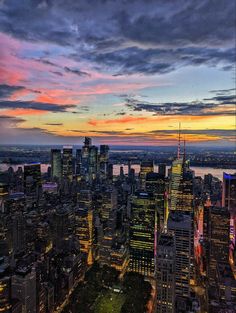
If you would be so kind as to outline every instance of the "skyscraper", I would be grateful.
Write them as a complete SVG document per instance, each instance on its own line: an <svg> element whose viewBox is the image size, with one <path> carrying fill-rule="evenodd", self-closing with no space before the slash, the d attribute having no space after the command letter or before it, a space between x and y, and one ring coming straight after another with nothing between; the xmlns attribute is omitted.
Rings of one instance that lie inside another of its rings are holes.
<svg viewBox="0 0 236 313"><path fill-rule="evenodd" d="M11 309L12 305L11 304L11 280L9 264L8 263L4 257L0 257L0 312L3 313L8 313L12 312Z"/></svg>
<svg viewBox="0 0 236 313"><path fill-rule="evenodd" d="M225 207L231 212L235 215L236 215L236 173L234 174L228 174L224 172L223 175L223 183L222 202L222 206Z"/></svg>
<svg viewBox="0 0 236 313"><path fill-rule="evenodd" d="M100 178L102 179L106 179L108 175L108 170L109 152L109 146L107 145L101 145L100 148L99 162Z"/></svg>
<svg viewBox="0 0 236 313"><path fill-rule="evenodd" d="M181 211L188 212L193 212L194 204L193 186L194 172L188 166L188 162L184 162L183 173L183 175L180 186L181 196L177 204L177 209Z"/></svg>
<svg viewBox="0 0 236 313"><path fill-rule="evenodd" d="M26 223L24 215L20 212L16 212L12 217L12 243L13 253L15 253L22 252L26 247Z"/></svg>
<svg viewBox="0 0 236 313"><path fill-rule="evenodd" d="M177 210L177 208L182 198L182 196L181 185L183 177L183 158L177 158L179 159L175 159L172 163L171 171L170 186L170 209L173 210Z"/></svg>
<svg viewBox="0 0 236 313"><path fill-rule="evenodd" d="M29 313L35 313L37 312L36 301L36 274L34 269L27 267L17 268L15 275L12 276L12 298L14 298L20 300L22 304L22 312Z"/></svg>
<svg viewBox="0 0 236 313"><path fill-rule="evenodd" d="M62 208L57 209L55 213L53 223L54 221L54 247L58 249L63 249L64 241L69 238L68 237L69 219L69 213L67 209L62 207Z"/></svg>
<svg viewBox="0 0 236 313"><path fill-rule="evenodd" d="M158 241L158 245L156 259L157 264L156 265L156 270L157 292L157 313L174 313L175 305L175 255L176 251L175 242L175 238L173 234L168 232L161 233Z"/></svg>
<svg viewBox="0 0 236 313"><path fill-rule="evenodd" d="M146 276L153 276L155 267L154 261L154 257L156 252L156 245L157 217L157 212L156 208L154 195L152 193L140 192L136 192L132 198L131 203L131 208L130 231L129 237L130 241L130 270L142 274Z"/></svg>
<svg viewBox="0 0 236 313"><path fill-rule="evenodd" d="M98 170L98 148L95 146L91 146L89 149L89 182L91 183L96 179Z"/></svg>
<svg viewBox="0 0 236 313"><path fill-rule="evenodd" d="M174 160L172 164L171 170L170 187L170 210L177 210L187 212L193 212L193 183L194 173L189 167L189 162L184 160L183 158L179 158Z"/></svg>
<svg viewBox="0 0 236 313"><path fill-rule="evenodd" d="M228 263L229 259L229 244L230 222L230 214L227 208L211 207L209 210L209 222L208 220L209 225L208 229L209 233L208 235L209 245L209 258L207 266L207 274L210 284L215 285L216 269L217 263L222 262Z"/></svg>
<svg viewBox="0 0 236 313"><path fill-rule="evenodd" d="M159 215L159 217L160 227L163 228L164 224L165 215L166 215L165 197L166 183L164 179L164 176L158 173L151 172L146 174L146 191L148 192L152 192L155 198L156 202L157 211Z"/></svg>
<svg viewBox="0 0 236 313"><path fill-rule="evenodd" d="M230 258L232 262L236 265L236 260L233 256L233 250L235 249L236 237L236 173L234 174L228 174L224 172L223 175L223 183L222 202L222 206L226 208L230 213L230 238L232 245L231 244Z"/></svg>
<svg viewBox="0 0 236 313"><path fill-rule="evenodd" d="M142 190L145 190L146 174L154 171L154 166L153 161L142 161L140 167L140 186Z"/></svg>
<svg viewBox="0 0 236 313"><path fill-rule="evenodd" d="M81 253L82 252L87 264L90 265L93 263L93 258L94 258L93 254L94 236L94 213L92 209L92 196L90 190L81 190L78 195L78 205L76 209L75 215L76 223L76 234L79 240Z"/></svg>
<svg viewBox="0 0 236 313"><path fill-rule="evenodd" d="M31 163L33 164L24 165L24 186L25 192L27 196L34 196L37 194L38 190L41 186L41 167L40 163Z"/></svg>
<svg viewBox="0 0 236 313"><path fill-rule="evenodd" d="M61 150L59 149L52 149L51 152L51 175L52 179L55 179L60 180L62 176L62 167Z"/></svg>
<svg viewBox="0 0 236 313"><path fill-rule="evenodd" d="M159 164L158 169L158 173L164 178L166 175L166 164Z"/></svg>
<svg viewBox="0 0 236 313"><path fill-rule="evenodd" d="M73 153L73 148L70 146L66 146L64 147L63 148L63 152L62 167L62 171L63 177L69 179L67 180L72 181L73 173L73 167L72 163Z"/></svg>
<svg viewBox="0 0 236 313"><path fill-rule="evenodd" d="M76 168L75 172L77 176L81 175L81 169L82 157L82 153L81 149L76 149Z"/></svg>
<svg viewBox="0 0 236 313"><path fill-rule="evenodd" d="M89 167L89 152L92 142L91 138L87 137L85 137L84 144L82 148L81 155L81 174L85 176L87 179L88 181Z"/></svg>
<svg viewBox="0 0 236 313"><path fill-rule="evenodd" d="M169 231L174 233L175 239L175 245L176 249L175 253L175 257L176 263L175 261L176 285L176 296L188 298L190 294L190 282L192 270L192 264L191 264L193 256L193 221L190 215L185 214L179 211L172 211L169 215L167 225Z"/></svg>

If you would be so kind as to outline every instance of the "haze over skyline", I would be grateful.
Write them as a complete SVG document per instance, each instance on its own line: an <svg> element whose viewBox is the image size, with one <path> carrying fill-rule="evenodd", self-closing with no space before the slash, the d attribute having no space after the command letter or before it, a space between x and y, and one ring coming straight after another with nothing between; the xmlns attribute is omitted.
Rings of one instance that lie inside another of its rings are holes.
<svg viewBox="0 0 236 313"><path fill-rule="evenodd" d="M235 2L222 0L184 1L117 1L93 0L89 1L35 0L0 0L0 125L1 129L0 144L81 144L83 136L92 136L96 144L125 145L175 145L178 135L178 126L180 121L187 144L217 146L234 146L235 139Z"/></svg>

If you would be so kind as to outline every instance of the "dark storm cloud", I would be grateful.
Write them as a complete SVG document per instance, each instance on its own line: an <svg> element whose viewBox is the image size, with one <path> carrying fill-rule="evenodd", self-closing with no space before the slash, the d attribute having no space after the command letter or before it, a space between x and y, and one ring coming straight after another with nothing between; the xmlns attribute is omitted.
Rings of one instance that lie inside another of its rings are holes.
<svg viewBox="0 0 236 313"><path fill-rule="evenodd" d="M12 86L5 84L1 84L0 87L0 98L6 98L10 96L15 92L20 90L24 90L26 88L22 86Z"/></svg>
<svg viewBox="0 0 236 313"><path fill-rule="evenodd" d="M233 105L231 105L235 103L236 97L234 96L222 96L201 100L203 101L187 102L177 102L155 103L151 103L137 100L133 98L126 98L126 106L132 110L139 112L144 111L152 113L155 115L188 115L197 116L224 115L235 115L235 109Z"/></svg>
<svg viewBox="0 0 236 313"><path fill-rule="evenodd" d="M47 103L32 101L7 101L4 100L0 101L0 109L30 109L43 111L56 112L63 112L67 111L67 109L76 107L76 105L60 105L51 103Z"/></svg>
<svg viewBox="0 0 236 313"><path fill-rule="evenodd" d="M27 0L23 1L15 0L3 1L0 7L0 29L4 32L21 39L37 42L55 43L63 47L69 47L71 52L70 56L78 61L85 60L94 63L94 67L103 70L111 71L114 76L118 75L138 73L150 74L157 73L164 74L186 65L195 65L220 66L225 70L231 70L235 55L234 47L235 25L235 2L222 0L215 1L209 0L198 1L194 0L165 1L161 0L106 1L98 0L83 0L79 1L69 0ZM86 76L86 72L78 70L70 69L71 72L80 76Z"/></svg>

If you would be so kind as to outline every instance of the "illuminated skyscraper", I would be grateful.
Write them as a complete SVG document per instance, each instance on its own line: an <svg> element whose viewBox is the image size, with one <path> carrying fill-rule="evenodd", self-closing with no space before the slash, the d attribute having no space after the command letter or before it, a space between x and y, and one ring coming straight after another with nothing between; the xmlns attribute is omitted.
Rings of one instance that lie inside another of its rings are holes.
<svg viewBox="0 0 236 313"><path fill-rule="evenodd" d="M236 267L236 254L235 252L235 257L233 257L233 250L235 250L236 236L236 173L234 174L228 174L224 172L223 175L223 183L222 202L222 206L226 208L230 213L230 238L231 242L230 257L231 260L234 264Z"/></svg>
<svg viewBox="0 0 236 313"><path fill-rule="evenodd" d="M109 152L109 146L107 145L101 145L100 148L99 162L100 178L102 179L106 179L108 175L108 170Z"/></svg>
<svg viewBox="0 0 236 313"><path fill-rule="evenodd" d="M95 146L91 146L89 149L89 182L91 183L96 179L98 170L98 148Z"/></svg>
<svg viewBox="0 0 236 313"><path fill-rule="evenodd" d="M160 173L156 173L150 172L152 173L147 173L146 178L146 191L149 192L153 193L154 196L156 201L156 205L159 216L160 227L163 228L164 224L165 215L166 215L165 197L166 183L164 179L164 176L159 174Z"/></svg>
<svg viewBox="0 0 236 313"><path fill-rule="evenodd" d="M184 164L183 171L183 175L182 180L180 185L181 197L178 202L177 205L177 210L183 211L186 212L193 212L194 202L193 204L194 199L193 192L193 186L194 172L188 167L188 163L186 161Z"/></svg>
<svg viewBox="0 0 236 313"><path fill-rule="evenodd" d="M193 212L193 184L194 172L189 169L189 163L182 158L180 158L173 161L171 169L170 192L170 210L177 210L187 212Z"/></svg>
<svg viewBox="0 0 236 313"><path fill-rule="evenodd" d="M77 176L81 175L81 167L82 163L81 165L82 161L82 153L81 149L77 149L76 152L76 171L75 171Z"/></svg>
<svg viewBox="0 0 236 313"><path fill-rule="evenodd" d="M153 161L142 161L140 167L140 186L142 190L145 190L146 185L145 187L146 177L147 173L149 173L154 171L154 166Z"/></svg>
<svg viewBox="0 0 236 313"><path fill-rule="evenodd" d="M209 257L207 269L207 274L210 284L214 285L216 276L216 269L217 263L221 262L225 262L225 263L229 262L229 245L230 223L230 214L227 208L211 207L209 210L209 222L208 220L209 225L208 229L209 233L208 232L209 248Z"/></svg>
<svg viewBox="0 0 236 313"><path fill-rule="evenodd" d="M6 262L5 258L1 257L0 260L0 312L3 313L9 313L13 312L11 310L11 281L10 270L8 262Z"/></svg>
<svg viewBox="0 0 236 313"><path fill-rule="evenodd" d="M66 146L64 147L63 148L63 152L62 167L62 171L63 177L69 179L69 181L72 181L73 175L73 168L72 164L73 154L73 148L70 146Z"/></svg>
<svg viewBox="0 0 236 313"><path fill-rule="evenodd" d="M113 210L117 209L117 191L116 189L111 187L112 188L108 188L102 192L101 197L101 203L100 214L102 221L107 221L110 215L110 212Z"/></svg>
<svg viewBox="0 0 236 313"><path fill-rule="evenodd" d="M175 274L176 286L175 290L176 292L176 296L184 297L188 298L190 294L190 288L192 268L193 248L193 242L194 238L193 233L193 221L190 215L185 214L179 211L172 211L169 215L167 225L168 231L173 232L175 239L175 245L176 249L175 254Z"/></svg>
<svg viewBox="0 0 236 313"><path fill-rule="evenodd" d="M153 276L155 267L154 261L156 250L156 236L158 220L157 219L157 213L155 199L154 195L152 193L140 192L136 192L132 198L131 205L130 233L129 235L130 243L130 270L142 274L146 276Z"/></svg>
<svg viewBox="0 0 236 313"><path fill-rule="evenodd" d="M5 183L0 182L0 212L4 212L4 208L5 200L6 200L9 193L8 190L8 185Z"/></svg>
<svg viewBox="0 0 236 313"><path fill-rule="evenodd" d="M61 150L59 149L52 149L51 152L51 175L52 179L56 179L60 180L62 176L62 167Z"/></svg>
<svg viewBox="0 0 236 313"><path fill-rule="evenodd" d="M161 233L158 241L157 256L156 255L157 261L156 270L157 292L157 313L175 313L175 255L176 251L175 242L175 238L173 234L166 232Z"/></svg>
<svg viewBox="0 0 236 313"><path fill-rule="evenodd" d="M172 162L170 184L170 209L173 210L177 210L179 204L182 198L182 194L181 185L183 177L183 158L178 158L180 159L176 159Z"/></svg>
<svg viewBox="0 0 236 313"><path fill-rule="evenodd" d="M222 202L222 206L225 207L231 212L235 215L236 215L236 173L234 174L228 174L224 172L223 175L223 185Z"/></svg>
<svg viewBox="0 0 236 313"><path fill-rule="evenodd" d="M81 157L81 174L88 178L89 170L89 152L92 142L91 138L87 137L85 137L84 144L83 148L82 146Z"/></svg>
<svg viewBox="0 0 236 313"><path fill-rule="evenodd" d="M78 195L78 206L77 206L75 215L76 221L76 234L79 240L80 245L80 249L86 259L87 264L90 265L93 263L94 234L94 215L92 207L92 196L90 191L88 190L81 190L79 194Z"/></svg>

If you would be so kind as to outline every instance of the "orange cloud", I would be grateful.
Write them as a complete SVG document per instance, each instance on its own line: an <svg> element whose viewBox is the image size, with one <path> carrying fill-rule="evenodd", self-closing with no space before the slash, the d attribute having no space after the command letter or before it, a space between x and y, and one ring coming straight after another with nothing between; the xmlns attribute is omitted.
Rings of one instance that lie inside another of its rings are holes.
<svg viewBox="0 0 236 313"><path fill-rule="evenodd" d="M120 124L131 123L143 122L148 120L148 117L142 117L140 116L136 117L130 116L126 116L128 117L123 117L119 119L97 120L90 120L89 119L88 124L93 126L102 125Z"/></svg>
<svg viewBox="0 0 236 313"><path fill-rule="evenodd" d="M48 114L48 111L38 110L30 109L26 109L16 108L18 109L3 110L2 109L1 114L9 116L24 116L37 115L41 115Z"/></svg>

